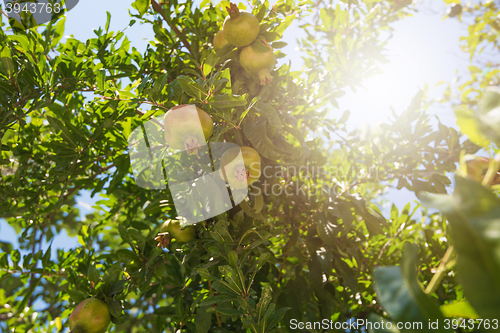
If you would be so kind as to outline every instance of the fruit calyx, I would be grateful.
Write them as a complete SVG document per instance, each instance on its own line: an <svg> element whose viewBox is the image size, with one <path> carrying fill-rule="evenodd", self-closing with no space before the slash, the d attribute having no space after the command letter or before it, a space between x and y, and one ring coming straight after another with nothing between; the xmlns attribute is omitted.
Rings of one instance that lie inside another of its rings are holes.
<svg viewBox="0 0 500 333"><path fill-rule="evenodd" d="M250 147L234 147L229 149L222 155L220 163L221 166L219 170L220 176L223 179L235 189L242 189L247 187L257 181L261 175L261 160L260 156L256 150Z"/></svg>
<svg viewBox="0 0 500 333"><path fill-rule="evenodd" d="M240 16L240 12L239 9L236 4L232 3L230 3L230 7L226 7L226 9L229 15L232 19L235 19L239 17Z"/></svg>

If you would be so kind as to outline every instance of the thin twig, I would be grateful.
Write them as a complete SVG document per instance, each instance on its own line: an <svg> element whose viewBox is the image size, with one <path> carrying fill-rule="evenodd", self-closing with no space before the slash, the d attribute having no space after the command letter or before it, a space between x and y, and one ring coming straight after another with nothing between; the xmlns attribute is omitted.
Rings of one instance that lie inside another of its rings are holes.
<svg viewBox="0 0 500 333"><path fill-rule="evenodd" d="M0 11L8 20L9 18L9 17L4 11L0 9Z"/></svg>
<svg viewBox="0 0 500 333"><path fill-rule="evenodd" d="M436 273L434 275L425 291L426 294L430 294L434 293L437 289L440 283L444 277L448 269L446 267L449 260L452 255L453 255L454 251L454 247L450 246L446 252L438 268Z"/></svg>

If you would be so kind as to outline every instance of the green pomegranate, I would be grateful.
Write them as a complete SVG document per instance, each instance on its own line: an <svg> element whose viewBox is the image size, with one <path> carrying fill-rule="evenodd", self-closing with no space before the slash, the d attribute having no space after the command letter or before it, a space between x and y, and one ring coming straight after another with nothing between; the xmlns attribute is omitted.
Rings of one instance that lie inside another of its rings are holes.
<svg viewBox="0 0 500 333"><path fill-rule="evenodd" d="M494 29L500 32L500 18L490 23L490 24Z"/></svg>
<svg viewBox="0 0 500 333"><path fill-rule="evenodd" d="M193 152L197 153L199 147L203 146L213 133L213 122L211 117L204 111L192 105L180 105L172 108L165 114L164 119L165 138L170 147L180 150L185 150L189 153Z"/></svg>
<svg viewBox="0 0 500 333"><path fill-rule="evenodd" d="M242 47L251 44L257 37L260 31L258 19L253 14L246 12L240 12L236 4L231 3L227 10L229 14L224 23L223 26L224 35L229 43L238 47Z"/></svg>
<svg viewBox="0 0 500 333"><path fill-rule="evenodd" d="M69 325L71 333L104 333L109 325L111 320L111 316L108 307L106 303L96 298L88 298L77 305L71 314L69 320Z"/></svg>
<svg viewBox="0 0 500 333"><path fill-rule="evenodd" d="M459 4L453 4L453 5L449 7L447 11L447 15L450 17L455 17L461 14L463 9L463 7Z"/></svg>
<svg viewBox="0 0 500 333"><path fill-rule="evenodd" d="M269 49L267 52L263 53L256 51L254 45L247 46L241 51L239 60L241 65L249 75L256 75L259 77L261 85L266 85L270 83L272 79L270 72L273 68L275 63L275 58L272 47L263 39L260 40L255 42L255 43L259 42Z"/></svg>
<svg viewBox="0 0 500 333"><path fill-rule="evenodd" d="M488 171L490 163L490 159L485 157L472 155L467 155L466 157L467 174L469 178L477 182L482 183L483 179ZM493 178L492 185L500 184L500 169Z"/></svg>
<svg viewBox="0 0 500 333"><path fill-rule="evenodd" d="M259 179L261 174L261 160L260 156L256 150L250 147L235 147L227 150L221 157L221 166L219 170L220 177L225 180L236 189L244 189ZM243 160L243 164L234 161L241 151ZM224 175L225 171L226 178Z"/></svg>
<svg viewBox="0 0 500 333"><path fill-rule="evenodd" d="M489 167L489 159L484 157L476 156L470 155L472 156L466 156L467 162L466 160L467 171L468 177L480 183L481 183Z"/></svg>
<svg viewBox="0 0 500 333"><path fill-rule="evenodd" d="M215 36L213 40L213 45L216 52L220 52L225 46L229 44L229 43L225 37L224 34L223 30L220 30Z"/></svg>
<svg viewBox="0 0 500 333"><path fill-rule="evenodd" d="M182 242L187 242L196 237L196 229L192 226L187 226L183 229L181 229L180 221L176 220L168 220L164 222L161 228L161 232L169 232L177 241Z"/></svg>

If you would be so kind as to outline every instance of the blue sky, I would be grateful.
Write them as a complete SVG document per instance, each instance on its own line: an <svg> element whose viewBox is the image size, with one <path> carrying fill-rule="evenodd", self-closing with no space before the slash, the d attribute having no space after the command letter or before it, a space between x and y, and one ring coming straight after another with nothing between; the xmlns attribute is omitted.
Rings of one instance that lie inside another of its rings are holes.
<svg viewBox="0 0 500 333"><path fill-rule="evenodd" d="M465 28L455 19L443 20L445 9L444 1L424 0L419 2L419 11L414 16L394 24L394 37L389 41L386 53L390 63L381 65L382 74L376 76L365 81L366 90L360 89L355 93L350 91L339 100L340 108L331 115L335 118L347 109L351 111L351 127L356 128L368 124L372 126L387 119L392 105L398 114L406 109L414 95L427 84L430 88L431 96L439 96L446 85L453 82L457 76L457 70L467 69L468 57L459 47L459 37L466 34ZM65 36L72 35L81 41L95 36L93 30L106 24L106 11L112 12L111 30L115 31L124 29L131 19L128 13L132 0L86 0L81 2L67 14ZM136 48L141 52L145 50L149 41L155 39L151 26L137 24L127 30L126 34ZM300 68L302 61L296 47L295 37L302 35L299 28L293 26L284 33L283 41L290 43L283 51L296 69ZM52 250L54 254L57 248L69 249L79 246L77 238L70 238L64 232L56 237ZM92 205L99 199L96 195L92 200L88 192L81 192L77 202L83 216L92 211ZM17 248L17 236L12 228L4 221L0 219L0 241L9 241ZM410 200L416 199L412 193L403 191L396 194L389 194L388 198L401 208ZM433 108L429 111L440 116L444 124L451 125L455 123L451 108ZM439 87L434 87L440 82L445 82ZM43 244L46 249L49 244Z"/></svg>

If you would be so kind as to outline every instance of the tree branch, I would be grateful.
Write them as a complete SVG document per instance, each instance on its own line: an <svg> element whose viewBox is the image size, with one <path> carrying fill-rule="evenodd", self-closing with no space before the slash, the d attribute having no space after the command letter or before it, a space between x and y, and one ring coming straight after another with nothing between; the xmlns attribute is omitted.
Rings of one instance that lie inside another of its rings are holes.
<svg viewBox="0 0 500 333"><path fill-rule="evenodd" d="M164 20L174 32L177 36L179 38L181 38L182 33L181 32L178 28L171 23L163 13L162 10L161 5L156 2L155 0L151 0L151 4L155 12L156 12L162 16ZM192 52L191 47L189 43L186 39L181 39L184 46L192 55Z"/></svg>
<svg viewBox="0 0 500 333"><path fill-rule="evenodd" d="M449 269L448 269L447 265L450 259L454 253L454 247L450 246L446 252L436 272L430 282L428 286L425 290L426 295L427 294L432 294L436 291L439 286L439 284L442 280L446 274Z"/></svg>

